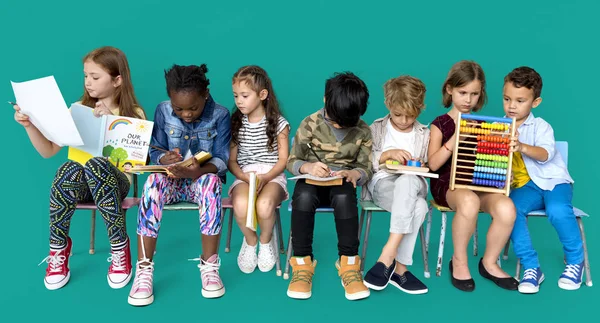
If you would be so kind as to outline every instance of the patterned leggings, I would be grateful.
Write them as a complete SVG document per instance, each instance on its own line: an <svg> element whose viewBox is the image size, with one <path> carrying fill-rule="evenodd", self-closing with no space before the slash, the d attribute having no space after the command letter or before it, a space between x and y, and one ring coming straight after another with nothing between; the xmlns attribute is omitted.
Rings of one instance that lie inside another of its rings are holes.
<svg viewBox="0 0 600 323"><path fill-rule="evenodd" d="M76 162L68 161L59 168L56 174L51 188L50 199L50 245L58 248L66 246L66 239L69 232L70 223L78 202L94 202L103 218L108 232L109 241L113 245L123 243L128 239L124 228L125 222L121 207L122 200L128 195L130 183L126 175L120 171L106 159L97 157L91 159L83 166Z"/></svg>
<svg viewBox="0 0 600 323"><path fill-rule="evenodd" d="M200 230L203 235L219 235L222 225L221 194L222 185L219 177L215 174L205 174L196 180L188 179L179 179L171 178L164 174L160 173L154 173L149 176L144 186L140 204L139 212L137 234L157 239L161 223L163 207L166 204L171 204L183 201L195 203L199 204L199 212Z"/></svg>

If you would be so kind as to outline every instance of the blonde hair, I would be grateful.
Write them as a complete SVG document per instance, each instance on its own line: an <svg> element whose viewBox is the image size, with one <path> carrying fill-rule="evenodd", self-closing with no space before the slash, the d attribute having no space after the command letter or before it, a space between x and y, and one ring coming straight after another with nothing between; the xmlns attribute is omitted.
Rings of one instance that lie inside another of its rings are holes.
<svg viewBox="0 0 600 323"><path fill-rule="evenodd" d="M426 92L425 84L417 78L408 75L404 75L388 80L384 85L384 102L388 110L399 109L404 114L411 117L418 117L425 107L424 101Z"/></svg>

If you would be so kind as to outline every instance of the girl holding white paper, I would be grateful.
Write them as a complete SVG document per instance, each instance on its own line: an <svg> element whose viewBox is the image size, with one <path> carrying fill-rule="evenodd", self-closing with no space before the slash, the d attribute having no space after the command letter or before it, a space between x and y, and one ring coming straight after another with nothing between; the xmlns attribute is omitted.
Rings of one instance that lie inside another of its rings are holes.
<svg viewBox="0 0 600 323"><path fill-rule="evenodd" d="M131 268L130 243L125 228L125 219L122 213L121 203L128 193L131 183L127 176L119 170L104 157L95 157L86 162L85 165L72 161L65 162L57 171L50 191L50 254L43 260L48 263L44 280L46 287L51 290L59 289L68 283L70 278L69 259L71 253L72 243L69 233L70 222L78 203L85 202L94 202L106 225L111 246L110 264L107 276L109 286L113 288L121 288L127 285L131 277ZM145 119L145 113L138 103L134 93L127 58L121 50L113 47L103 47L92 51L84 57L84 92L80 104L93 108L96 117L109 114ZM15 105L15 120L25 127L27 133L35 149L46 159L58 154L62 147L44 137L42 133L31 123L28 116L22 113L19 106Z"/></svg>
<svg viewBox="0 0 600 323"><path fill-rule="evenodd" d="M237 260L240 270L245 273L252 273L257 266L263 272L271 271L278 258L278 254L273 237L273 229L275 222L275 208L288 198L284 172L289 150L288 138L289 134L289 122L280 114L279 105L271 81L265 70L257 66L246 66L241 68L234 74L232 83L236 109L232 116L232 136L229 165L229 169L236 178L229 190L237 223L242 231L244 238ZM248 204L252 207L253 201L249 201L249 189L255 184L250 181L250 173L255 173L257 180L255 206L260 232L258 236L253 225L247 226Z"/></svg>

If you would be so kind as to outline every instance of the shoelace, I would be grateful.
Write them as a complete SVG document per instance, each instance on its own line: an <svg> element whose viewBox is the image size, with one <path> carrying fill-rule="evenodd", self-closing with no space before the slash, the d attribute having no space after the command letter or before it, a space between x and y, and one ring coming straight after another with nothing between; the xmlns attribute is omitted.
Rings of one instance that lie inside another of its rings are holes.
<svg viewBox="0 0 600 323"><path fill-rule="evenodd" d="M308 270L295 270L297 271L293 271L291 281L291 283L293 283L301 281L311 284L312 282L313 272Z"/></svg>
<svg viewBox="0 0 600 323"><path fill-rule="evenodd" d="M120 250L118 251L114 251L112 252L110 257L106 259L108 262L112 262L112 270L115 271L123 271L126 269L125 262L125 252L124 250Z"/></svg>
<svg viewBox="0 0 600 323"><path fill-rule="evenodd" d="M563 273L563 275L573 279L578 279L579 274L581 269L581 266L577 264L573 265L567 265Z"/></svg>
<svg viewBox="0 0 600 323"><path fill-rule="evenodd" d="M536 269L527 269L524 271L523 280L527 280L531 279L537 281L537 273Z"/></svg>
<svg viewBox="0 0 600 323"><path fill-rule="evenodd" d="M346 286L347 286L353 282L362 282L362 277L358 270L349 270L341 274L342 281L345 287Z"/></svg>
<svg viewBox="0 0 600 323"><path fill-rule="evenodd" d="M51 274L52 273L57 273L61 272L63 266L66 259L66 256L62 255L62 254L64 250L63 250L56 252L53 256L52 254L43 259L38 265L38 266L45 262L49 264Z"/></svg>
<svg viewBox="0 0 600 323"><path fill-rule="evenodd" d="M133 290L137 292L142 289L151 290L152 288L153 274L152 276L153 270L153 263L148 259L143 259L138 261L136 265L137 269L136 274L133 285ZM146 265L141 263L149 263Z"/></svg>
<svg viewBox="0 0 600 323"><path fill-rule="evenodd" d="M200 258L196 258L192 259L189 259L189 261L200 261L200 264L198 264L198 268L200 269L202 281L208 284L208 283L212 282L218 284L222 283L219 275L219 271L221 263L220 257L219 259L218 257L216 263L211 263L204 260Z"/></svg>

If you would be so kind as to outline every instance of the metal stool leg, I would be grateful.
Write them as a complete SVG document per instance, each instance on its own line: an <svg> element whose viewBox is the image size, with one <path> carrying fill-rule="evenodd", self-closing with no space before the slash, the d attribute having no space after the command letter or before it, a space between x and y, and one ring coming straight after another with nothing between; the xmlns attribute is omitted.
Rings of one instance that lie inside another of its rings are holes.
<svg viewBox="0 0 600 323"><path fill-rule="evenodd" d="M91 226L90 239L90 243L89 254L92 255L95 253L95 237L96 217L96 210L92 210L91 213ZM71 254L72 256L72 252L71 250Z"/></svg>
<svg viewBox="0 0 600 323"><path fill-rule="evenodd" d="M226 253L230 252L231 236L232 232L233 214L233 209L229 209L229 221L227 233L227 237L225 251Z"/></svg>
<svg viewBox="0 0 600 323"><path fill-rule="evenodd" d="M584 262L586 278L586 284L589 288L593 285L591 273L591 267L590 267L588 254L587 243L584 230L583 222L581 218L577 216L577 221L579 226L583 244L584 252Z"/></svg>
<svg viewBox="0 0 600 323"><path fill-rule="evenodd" d="M423 258L424 268L424 277L426 278L430 278L430 274L428 262L428 252L426 246L426 242L424 230L423 226L421 226L419 230L420 231L419 233L421 242L421 246Z"/></svg>
<svg viewBox="0 0 600 323"><path fill-rule="evenodd" d="M365 233L364 242L362 252L361 266L360 267L361 273L364 272L364 264L367 250L370 227L372 215L372 211L367 211L367 215Z"/></svg>
<svg viewBox="0 0 600 323"><path fill-rule="evenodd" d="M290 228L287 253L286 261L285 270L283 274L283 279L287 280L289 277L290 261L292 254L293 250L292 241L292 232Z"/></svg>
<svg viewBox="0 0 600 323"><path fill-rule="evenodd" d="M279 241L282 239L279 237L279 233L277 228L280 220L278 213L276 211L275 220L273 231L273 239L275 239L274 243L276 246L279 245ZM281 268L280 257L279 253L276 253L276 275L281 277L282 273Z"/></svg>
<svg viewBox="0 0 600 323"><path fill-rule="evenodd" d="M283 240L282 224L281 223L280 209L276 209L276 211L277 223L276 221L277 226L279 242L279 246L280 252L281 254L285 254L285 248Z"/></svg>
<svg viewBox="0 0 600 323"><path fill-rule="evenodd" d="M436 268L436 276L441 276L443 257L444 249L444 245L446 226L447 219L446 212L442 212L442 217L440 233L440 238L438 250L438 258Z"/></svg>
<svg viewBox="0 0 600 323"><path fill-rule="evenodd" d="M508 256L510 243L510 239L509 239L506 244L504 250L503 258L504 260L508 260Z"/></svg>

